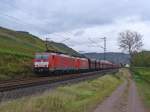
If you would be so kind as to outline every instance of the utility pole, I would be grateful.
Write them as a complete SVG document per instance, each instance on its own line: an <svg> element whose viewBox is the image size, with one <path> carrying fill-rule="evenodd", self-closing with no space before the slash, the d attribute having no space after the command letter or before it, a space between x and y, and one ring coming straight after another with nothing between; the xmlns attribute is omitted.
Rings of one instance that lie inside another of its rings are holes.
<svg viewBox="0 0 150 112"><path fill-rule="evenodd" d="M106 60L106 46L107 48L106 43L107 45L106 41L106 37L102 38L99 38L104 40L104 48L103 46L104 52L104 60Z"/></svg>
<svg viewBox="0 0 150 112"><path fill-rule="evenodd" d="M50 38L46 38L45 42L46 52L48 52L49 51L48 46L48 39Z"/></svg>
<svg viewBox="0 0 150 112"><path fill-rule="evenodd" d="M104 37L104 60L106 60L106 37Z"/></svg>

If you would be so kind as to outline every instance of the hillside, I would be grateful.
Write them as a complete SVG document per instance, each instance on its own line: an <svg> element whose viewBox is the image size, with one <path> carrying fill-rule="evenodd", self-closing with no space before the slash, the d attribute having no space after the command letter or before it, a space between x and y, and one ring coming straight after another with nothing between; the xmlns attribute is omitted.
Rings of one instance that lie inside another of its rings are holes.
<svg viewBox="0 0 150 112"><path fill-rule="evenodd" d="M115 53L110 52L106 53L106 60L108 60L114 63L120 64L120 63L124 64L128 64L129 62L129 55L128 54L120 53ZM96 59L98 59L103 60L104 58L104 53L85 53L84 55L89 58Z"/></svg>
<svg viewBox="0 0 150 112"><path fill-rule="evenodd" d="M9 79L19 77L26 77L32 75L32 61L35 52L45 52L45 42L37 37L27 32L19 31L15 31L0 27L0 79ZM52 51L60 52L72 55L79 56L80 56L80 54L74 50L63 44L53 42L49 42L49 50Z"/></svg>
<svg viewBox="0 0 150 112"><path fill-rule="evenodd" d="M84 55L80 54L76 51L66 45L62 43L58 43L51 41L49 43L49 48L53 49L55 52L62 52L62 53L71 55L77 57L75 56L80 57L84 57Z"/></svg>

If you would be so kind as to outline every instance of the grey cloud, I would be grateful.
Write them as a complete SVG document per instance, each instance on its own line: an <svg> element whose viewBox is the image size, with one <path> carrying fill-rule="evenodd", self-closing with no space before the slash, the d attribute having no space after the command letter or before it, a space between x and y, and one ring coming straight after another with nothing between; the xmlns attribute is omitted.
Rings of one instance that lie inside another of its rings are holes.
<svg viewBox="0 0 150 112"><path fill-rule="evenodd" d="M109 24L113 22L116 18L129 16L134 15L139 15L143 17L143 19L150 19L149 16L149 4L150 2L145 0L131 0L133 1L126 0L122 0L118 1L114 0L60 0L28 0L1 0L0 3L1 7L0 7L3 11L5 13L18 19L23 22L21 26L20 24L16 27L20 26L20 28L33 32L45 34L50 33L64 31L71 30L79 28L84 28L99 25ZM9 22L13 27L13 22L9 21ZM15 24L14 27L15 29Z"/></svg>
<svg viewBox="0 0 150 112"><path fill-rule="evenodd" d="M78 30L80 31L76 31L74 34L74 36L79 36L83 35L85 31L83 30Z"/></svg>

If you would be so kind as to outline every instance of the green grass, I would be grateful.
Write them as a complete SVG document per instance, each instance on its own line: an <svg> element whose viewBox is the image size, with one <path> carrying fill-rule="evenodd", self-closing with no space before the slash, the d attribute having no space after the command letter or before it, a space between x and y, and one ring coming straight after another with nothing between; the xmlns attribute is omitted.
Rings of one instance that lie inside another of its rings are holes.
<svg viewBox="0 0 150 112"><path fill-rule="evenodd" d="M138 68L133 68L132 71L133 71L135 75L134 76L135 79L139 80L143 80L150 83L150 68L149 67L145 68L147 67L136 67Z"/></svg>
<svg viewBox="0 0 150 112"><path fill-rule="evenodd" d="M0 52L1 57L0 55L0 65L3 65L1 66L0 67L0 80L5 80L6 78L6 80L10 79L19 78L19 77L21 78L25 77L32 76L32 58L28 57L28 56L16 54L17 55L11 54L6 54L2 53L2 55Z"/></svg>
<svg viewBox="0 0 150 112"><path fill-rule="evenodd" d="M150 68L146 68L142 67L144 68L140 67L142 68L133 68L132 70L134 75L134 79L136 80L138 86L139 92L142 97L144 101L148 108L149 106L150 108Z"/></svg>
<svg viewBox="0 0 150 112"><path fill-rule="evenodd" d="M4 103L0 105L0 112L89 112L93 110L96 106L98 104L101 102L112 93L112 92L122 81L122 80L117 73L116 76L112 75L103 76L103 77L91 81L87 81L72 85L68 86L60 87L55 90L52 92L47 92L39 96L30 97Z"/></svg>
<svg viewBox="0 0 150 112"><path fill-rule="evenodd" d="M35 36L32 35L28 33L17 32L15 31L3 28L0 27L0 80L11 79L21 77L26 77L31 76L33 75L32 70L32 60L34 56L35 52L45 52L45 45L44 41ZM49 50L61 52L79 56L80 54L63 44L56 43L54 42L50 42L49 45Z"/></svg>

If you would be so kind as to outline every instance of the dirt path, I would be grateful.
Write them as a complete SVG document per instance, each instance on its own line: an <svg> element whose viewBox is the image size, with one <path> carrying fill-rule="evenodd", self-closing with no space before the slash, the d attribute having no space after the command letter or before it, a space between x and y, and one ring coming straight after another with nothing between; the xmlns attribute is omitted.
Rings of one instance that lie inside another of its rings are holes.
<svg viewBox="0 0 150 112"><path fill-rule="evenodd" d="M104 102L97 107L94 112L147 112L142 103L137 93L137 88L134 81L130 78L130 75L127 81L126 79L123 84L118 87L112 94L111 96L107 98Z"/></svg>

